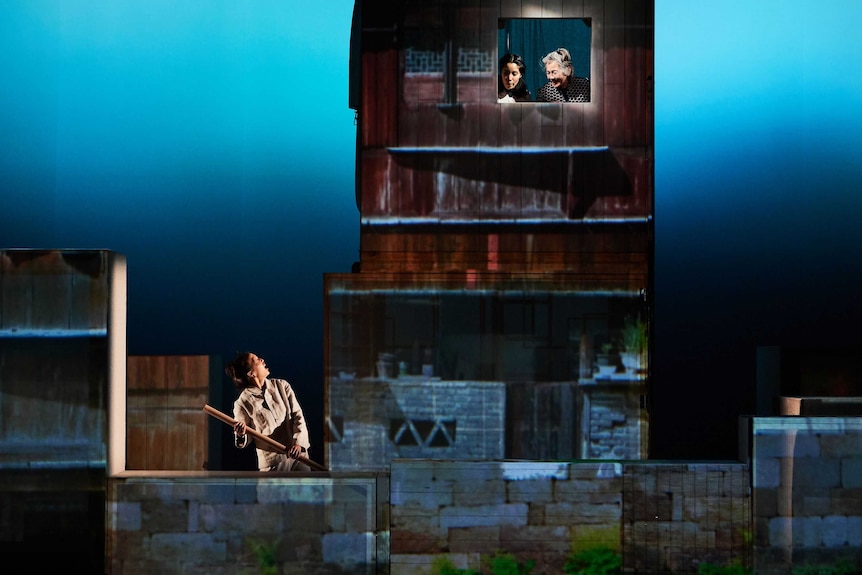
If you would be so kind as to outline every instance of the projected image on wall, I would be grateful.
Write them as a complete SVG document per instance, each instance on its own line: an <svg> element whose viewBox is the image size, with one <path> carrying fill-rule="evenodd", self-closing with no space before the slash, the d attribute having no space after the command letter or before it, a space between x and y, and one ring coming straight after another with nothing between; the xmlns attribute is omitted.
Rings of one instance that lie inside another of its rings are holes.
<svg viewBox="0 0 862 575"><path fill-rule="evenodd" d="M649 359L653 197L652 60L651 13L647 4L564 3L554 7L524 2L394 1L364 5L360 33L362 83L359 87L357 203L360 213L360 258L351 275L329 274L325 282L326 466L333 470L386 470L394 458L500 460L642 459L647 457L647 385L652 383Z"/></svg>
<svg viewBox="0 0 862 575"><path fill-rule="evenodd" d="M534 102L584 103L590 101L591 19L532 18L528 19L500 19L499 24L498 40L499 72L497 103Z"/></svg>
<svg viewBox="0 0 862 575"><path fill-rule="evenodd" d="M362 81L359 92L359 205L363 222L504 221L530 222L615 220L645 220L652 212L652 78L650 37L642 23L647 13L589 8L533 11L479 3L431 1L398 3L398 9L363 12ZM520 16L533 12L548 15L539 17Z"/></svg>
<svg viewBox="0 0 862 575"><path fill-rule="evenodd" d="M374 288L358 280L331 287L327 319L329 379L327 450L334 468L384 469L393 458L509 459L640 458L645 447L644 419L640 406L648 369L648 330L645 305L640 295L558 291L551 289L453 291L445 289L400 290ZM600 422L599 412L615 412L610 428Z"/></svg>

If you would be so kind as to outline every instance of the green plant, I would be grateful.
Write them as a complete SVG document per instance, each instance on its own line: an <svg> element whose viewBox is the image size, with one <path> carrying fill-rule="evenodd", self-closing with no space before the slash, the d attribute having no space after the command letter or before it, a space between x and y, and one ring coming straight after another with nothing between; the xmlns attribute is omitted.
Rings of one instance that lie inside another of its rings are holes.
<svg viewBox="0 0 862 575"><path fill-rule="evenodd" d="M508 553L499 552L494 555L484 559L485 565L490 568L492 575L530 575L535 565L535 561L529 560L525 563L521 564L516 560L514 556Z"/></svg>
<svg viewBox="0 0 862 575"><path fill-rule="evenodd" d="M458 568L446 557L436 557L432 563L432 573L435 575L481 575L481 573L475 570Z"/></svg>
<svg viewBox="0 0 862 575"><path fill-rule="evenodd" d="M256 557L260 575L278 575L278 566L276 560L277 543L268 544L260 541L252 540L247 540L247 544Z"/></svg>
<svg viewBox="0 0 862 575"><path fill-rule="evenodd" d="M622 559L620 554L609 547L600 546L586 549L570 555L564 566L564 572L568 575L613 575L621 573L622 567Z"/></svg>
<svg viewBox="0 0 862 575"><path fill-rule="evenodd" d="M635 319L627 316L621 332L621 344L624 350L631 353L645 353L648 347L648 331L647 324L639 318Z"/></svg>
<svg viewBox="0 0 862 575"><path fill-rule="evenodd" d="M492 556L484 557L482 561L484 566L489 569L491 575L530 575L536 561L530 560L524 563L519 563L512 554L499 551ZM481 572L469 568L465 569L456 567L447 557L437 557L432 564L432 573L435 575L482 575Z"/></svg>
<svg viewBox="0 0 862 575"><path fill-rule="evenodd" d="M792 575L849 575L862 572L862 569L853 566L851 562L847 560L840 560L834 565L829 566L823 565L807 565L794 567L790 570Z"/></svg>

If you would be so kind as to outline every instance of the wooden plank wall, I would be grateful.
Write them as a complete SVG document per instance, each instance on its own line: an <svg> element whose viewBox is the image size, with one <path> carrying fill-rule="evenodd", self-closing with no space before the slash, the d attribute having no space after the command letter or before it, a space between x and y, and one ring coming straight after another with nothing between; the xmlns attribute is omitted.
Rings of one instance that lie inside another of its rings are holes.
<svg viewBox="0 0 862 575"><path fill-rule="evenodd" d="M109 279L113 256L105 250L46 250L13 249L0 251L0 466L8 464L16 467L47 464L52 468L65 466L102 465L105 460L105 402L108 374L108 327Z"/></svg>
<svg viewBox="0 0 862 575"><path fill-rule="evenodd" d="M437 47L445 43L444 6L441 2L406 2L370 23L363 39L375 49L363 49L362 111L360 115L361 149L361 211L364 220L387 217L456 219L463 218L591 218L648 217L652 214L653 108L652 1L643 0L587 0L572 2L524 2L475 0L457 3L455 37L478 36L482 50L497 55L496 36L498 18L539 17L580 17L592 19L592 102L573 104L541 103L498 105L495 99L496 75L484 78L464 74L458 78L458 105L442 105L442 75L408 76L400 63L398 35L380 33L380 29L427 34L422 43ZM560 164L557 156L508 155L491 157L476 174L475 156L454 154L444 159L424 153L421 159L391 150L440 147L473 150L486 148L606 147L609 153Z"/></svg>
<svg viewBox="0 0 862 575"><path fill-rule="evenodd" d="M393 230L368 229L362 233L363 256L362 273L381 272L429 272L448 273L469 270L476 272L516 272L542 274L571 273L592 276L606 285L614 285L617 289L639 290L645 281L649 263L646 248L649 241L644 228L636 226L616 226L611 230L599 226L562 229L553 225L527 231L504 227L484 233L456 228L443 235L432 226L412 226ZM621 275L627 279L621 282Z"/></svg>
<svg viewBox="0 0 862 575"><path fill-rule="evenodd" d="M0 250L0 332L19 337L23 335L41 336L50 335L105 335L107 331L108 285L108 265L110 253L98 250Z"/></svg>
<svg viewBox="0 0 862 575"><path fill-rule="evenodd" d="M183 470L198 471L206 468L208 443L208 417L202 409L209 401L209 356L128 356L127 398L127 470Z"/></svg>

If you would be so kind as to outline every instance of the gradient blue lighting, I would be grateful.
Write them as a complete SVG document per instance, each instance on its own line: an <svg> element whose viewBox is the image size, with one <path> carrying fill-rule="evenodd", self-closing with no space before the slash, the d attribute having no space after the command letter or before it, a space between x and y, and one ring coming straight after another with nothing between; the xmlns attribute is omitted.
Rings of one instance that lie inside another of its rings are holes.
<svg viewBox="0 0 862 575"><path fill-rule="evenodd" d="M125 254L128 262L128 353L229 355L249 348L268 358L275 371L292 381L315 415L311 431L321 434L323 273L348 272L358 256L358 213L355 203L355 114L348 106L348 67L353 1L338 0L319 5L264 0L256 2L136 0L116 2L67 2L63 0L38 0L0 4L0 248L106 248Z"/></svg>
<svg viewBox="0 0 862 575"><path fill-rule="evenodd" d="M355 128L348 104L348 51L353 2L340 0L325 3L132 0L117 2L29 1L0 3L0 247L104 247L126 254L129 262L129 351L133 354L229 353L239 348L254 348L310 398L322 389L322 274L347 271L358 256L358 214L354 202ZM862 3L855 0L752 2L744 0L655 0L656 366L656 407L673 394L685 406L693 396L733 383L726 410L739 410L753 384L753 347L765 344L860 344L862 267L859 263L862 205L862 80L857 69L862 57ZM703 419L687 423L677 411L654 414L652 426L675 425L676 436L696 438Z"/></svg>
<svg viewBox="0 0 862 575"><path fill-rule="evenodd" d="M786 2L779 5L728 0L695 7L688 2L656 1L656 159L657 229L681 228L703 238L709 254L730 256L754 250L769 258L780 258L787 271L801 259L813 265L822 255L823 242L843 236L841 243L862 241L857 222L862 207L856 185L862 174L859 166L862 86L855 73L862 47L852 23L862 16L862 3L830 0L814 8L802 2ZM659 243L659 253L671 258L685 257L685 250Z"/></svg>

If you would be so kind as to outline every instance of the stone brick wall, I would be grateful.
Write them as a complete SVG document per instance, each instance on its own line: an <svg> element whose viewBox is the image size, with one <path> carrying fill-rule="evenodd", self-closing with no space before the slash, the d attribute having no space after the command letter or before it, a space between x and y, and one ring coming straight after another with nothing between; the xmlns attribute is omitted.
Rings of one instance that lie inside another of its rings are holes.
<svg viewBox="0 0 862 575"><path fill-rule="evenodd" d="M756 535L754 543L757 574L788 573L791 567L833 565L842 560L858 567L862 565L862 417L774 417L751 419L749 432L752 449L753 518Z"/></svg>
<svg viewBox="0 0 862 575"><path fill-rule="evenodd" d="M468 459L494 460L504 458L505 384L498 382L443 381L418 377L393 379L335 379L330 381L327 421L326 467L333 471L388 471L390 461L399 458Z"/></svg>
<svg viewBox="0 0 862 575"><path fill-rule="evenodd" d="M255 549L267 552L277 573L285 575L326 575L383 573L377 567L387 565L387 483L371 475L339 478L262 475L253 472L234 476L194 473L158 477L139 473L109 479L107 565L112 575L151 574L228 574L259 573L262 564ZM382 523L384 534L377 536Z"/></svg>
<svg viewBox="0 0 862 575"><path fill-rule="evenodd" d="M397 461L392 463L390 552L391 574L432 574L433 562L443 556L460 568L481 569L483 558L500 551L512 554L519 562L536 561L536 572L561 573L570 553L603 545L620 553L624 569L642 573L697 573L699 562L727 565L737 561L750 566L750 503L747 465L737 463L717 464L675 464L600 462L554 463L530 462L469 462Z"/></svg>
<svg viewBox="0 0 862 575"><path fill-rule="evenodd" d="M751 546L751 494L749 480L749 468L746 463L638 463L624 465L622 537L623 545L623 567L639 573L697 573L701 562L723 567L736 564L751 568L752 563Z"/></svg>
<svg viewBox="0 0 862 575"><path fill-rule="evenodd" d="M332 471L387 471L390 461L400 458L424 459L497 460L505 458L539 460L589 459L634 460L647 458L648 420L639 402L645 386L639 381L621 381L584 386L571 383L509 383L477 381L445 381L409 376L392 379L363 378L357 379L332 378L328 387L326 465Z"/></svg>
<svg viewBox="0 0 862 575"><path fill-rule="evenodd" d="M560 574L569 554L602 545L619 553L625 572L695 574L704 562L717 566L739 565L758 575L788 574L797 567L833 567L844 559L858 570L862 562L862 421L858 418L793 418L755 418L750 425L750 463L722 462L579 461L570 462L418 460L393 459L389 473L277 475L261 474L191 473L166 476L125 474L108 480L108 571L113 574L150 573L254 573L259 565L251 545L257 541L271 550L280 574L326 574L346 573L431 575L435 561L445 558L460 568L482 569L484 560L500 551L512 554L518 562L536 561L535 573Z"/></svg>
<svg viewBox="0 0 862 575"><path fill-rule="evenodd" d="M640 405L640 396L646 392L642 381L628 381L580 386L582 410L581 417L581 442L580 459L636 460L648 458L647 439L647 415Z"/></svg>

